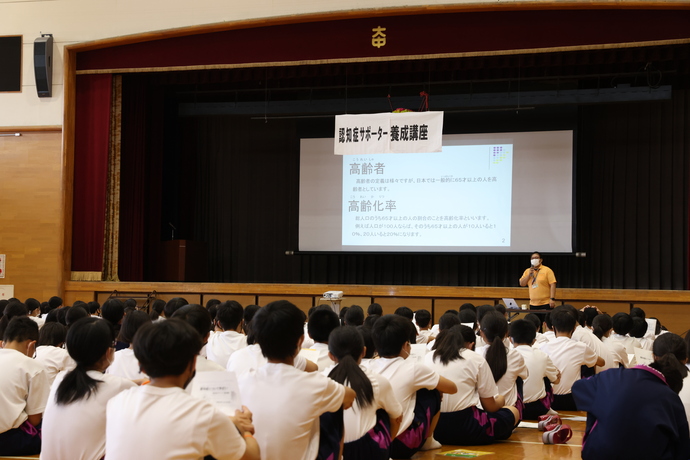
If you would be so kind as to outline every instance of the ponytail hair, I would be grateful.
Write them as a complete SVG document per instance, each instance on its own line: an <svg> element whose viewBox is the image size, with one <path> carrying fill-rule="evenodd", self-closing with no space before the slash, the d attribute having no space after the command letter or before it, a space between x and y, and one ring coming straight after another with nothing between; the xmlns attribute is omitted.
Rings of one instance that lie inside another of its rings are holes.
<svg viewBox="0 0 690 460"><path fill-rule="evenodd" d="M682 364L681 364L673 353L668 353L661 357L655 357L655 361L649 365L663 374L669 387L676 393L678 393L682 390L684 375L687 375L687 368Z"/></svg>
<svg viewBox="0 0 690 460"><path fill-rule="evenodd" d="M364 350L364 341L361 335L354 326L342 326L333 330L330 334L328 339L329 351L338 359L338 363L328 376L337 382L344 384L346 380L351 388L356 392L356 400L360 407L366 407L371 405L374 401L374 396L372 384L368 377L359 366L358 362Z"/></svg>
<svg viewBox="0 0 690 460"><path fill-rule="evenodd" d="M481 330L486 337L489 347L486 353L485 358L492 372L495 382L498 382L507 370L507 352L503 340L506 336L508 329L507 321L503 315L496 312L485 314L481 321Z"/></svg>
<svg viewBox="0 0 690 460"><path fill-rule="evenodd" d="M438 359L442 364L446 365L452 361L460 359L464 359L460 354L460 349L466 348L461 325L455 325L449 329L445 329L439 333L434 344L434 360Z"/></svg>
<svg viewBox="0 0 690 460"><path fill-rule="evenodd" d="M87 399L96 392L100 381L94 379L86 373L90 369L101 360L113 343L113 334L108 322L94 317L86 317L77 321L69 328L66 339L66 344L69 355L74 359L77 365L75 369L67 373L56 390L56 401L58 405L66 405L83 399Z"/></svg>
<svg viewBox="0 0 690 460"><path fill-rule="evenodd" d="M600 314L594 317L592 321L592 326L594 335L598 337L602 342L604 337L612 328L612 320L609 315L604 313L605 314Z"/></svg>

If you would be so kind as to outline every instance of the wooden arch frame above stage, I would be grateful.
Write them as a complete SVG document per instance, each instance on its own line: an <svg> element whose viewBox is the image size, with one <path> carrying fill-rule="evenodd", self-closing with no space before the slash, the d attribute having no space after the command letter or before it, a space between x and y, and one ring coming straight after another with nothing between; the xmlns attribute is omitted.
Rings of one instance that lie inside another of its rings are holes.
<svg viewBox="0 0 690 460"><path fill-rule="evenodd" d="M141 34L65 46L65 105L63 133L64 237L63 280L70 280L72 245L72 207L74 175L76 84L77 75L137 72L155 72L252 67L265 67L447 58L638 47L643 46L690 43L690 3L667 2L607 2L525 2L504 4L477 4L352 11L232 22ZM380 47L372 46L372 28L386 27L387 44Z"/></svg>

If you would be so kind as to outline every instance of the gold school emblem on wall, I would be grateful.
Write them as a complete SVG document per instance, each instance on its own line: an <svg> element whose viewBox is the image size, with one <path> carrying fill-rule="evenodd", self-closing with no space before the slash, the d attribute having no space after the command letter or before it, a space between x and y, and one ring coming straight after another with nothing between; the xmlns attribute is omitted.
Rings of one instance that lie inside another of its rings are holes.
<svg viewBox="0 0 690 460"><path fill-rule="evenodd" d="M385 28L379 26L371 30L374 34L372 36L372 46L380 48L386 45L386 33L385 35L386 28Z"/></svg>

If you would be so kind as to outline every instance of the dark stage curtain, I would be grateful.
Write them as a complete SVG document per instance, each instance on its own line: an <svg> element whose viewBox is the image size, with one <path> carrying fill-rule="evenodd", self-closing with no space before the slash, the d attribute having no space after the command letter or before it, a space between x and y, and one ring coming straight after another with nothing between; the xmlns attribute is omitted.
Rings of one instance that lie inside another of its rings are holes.
<svg viewBox="0 0 690 460"><path fill-rule="evenodd" d="M77 76L76 92L75 129L79 134L75 139L73 209L72 252L72 271L102 272L103 259L107 175L108 171L108 157L112 87L112 74Z"/></svg>

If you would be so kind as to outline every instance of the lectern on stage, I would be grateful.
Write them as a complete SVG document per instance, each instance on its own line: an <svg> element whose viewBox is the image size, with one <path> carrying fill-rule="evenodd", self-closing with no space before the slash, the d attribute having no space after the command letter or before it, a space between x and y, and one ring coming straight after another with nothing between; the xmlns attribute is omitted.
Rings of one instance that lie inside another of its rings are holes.
<svg viewBox="0 0 690 460"><path fill-rule="evenodd" d="M174 281L197 282L206 281L207 271L207 247L205 243L196 241L176 239L163 242L162 273L162 281Z"/></svg>

